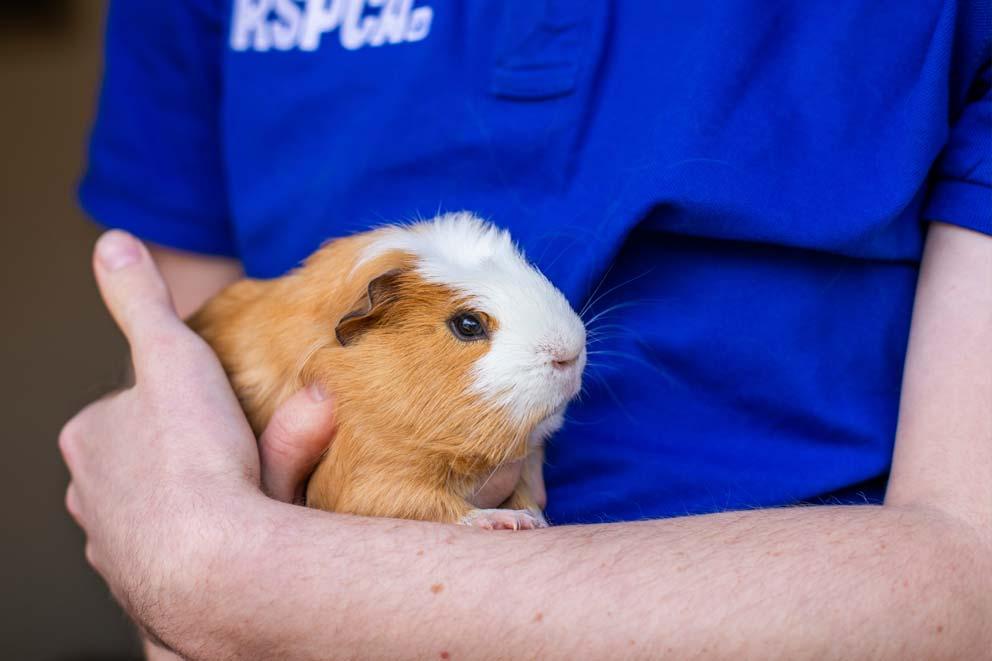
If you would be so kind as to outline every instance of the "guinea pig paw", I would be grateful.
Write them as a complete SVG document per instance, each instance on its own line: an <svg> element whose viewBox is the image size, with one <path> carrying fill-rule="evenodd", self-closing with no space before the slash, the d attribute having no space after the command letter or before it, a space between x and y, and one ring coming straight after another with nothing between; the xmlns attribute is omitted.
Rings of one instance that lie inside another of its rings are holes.
<svg viewBox="0 0 992 661"><path fill-rule="evenodd" d="M529 510L489 509L476 509L471 511L460 520L459 524L489 530L529 530L548 527L548 524L541 513Z"/></svg>

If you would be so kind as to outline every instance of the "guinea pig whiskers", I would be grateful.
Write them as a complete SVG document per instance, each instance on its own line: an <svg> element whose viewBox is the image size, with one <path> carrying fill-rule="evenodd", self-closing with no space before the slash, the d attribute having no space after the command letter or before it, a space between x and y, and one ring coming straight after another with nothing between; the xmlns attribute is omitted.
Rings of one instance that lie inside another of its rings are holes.
<svg viewBox="0 0 992 661"><path fill-rule="evenodd" d="M596 332L591 332L587 334L587 345L599 342L622 338L630 335L635 336L635 339L641 339L624 327L618 325L614 327L614 330L623 332L606 332L600 329L595 329Z"/></svg>
<svg viewBox="0 0 992 661"><path fill-rule="evenodd" d="M535 237L535 243L543 243L544 247L533 261L545 271L549 270L561 257L581 241L595 241L596 233L590 230L585 230L587 236L581 236L581 230L577 233L574 223L569 223L569 232L557 230L543 232ZM552 246L559 247L559 252L550 263L545 263L545 258Z"/></svg>
<svg viewBox="0 0 992 661"><path fill-rule="evenodd" d="M598 355L601 356L609 356L626 359L646 367L653 369L658 369L655 365L641 357L631 353L620 351L603 349L587 352L587 355L592 356Z"/></svg>
<svg viewBox="0 0 992 661"><path fill-rule="evenodd" d="M619 324L601 324L591 332L592 339L586 343L588 347L602 342L618 339L631 339L642 344L648 344L643 335L630 328ZM599 332L605 328L613 328L621 332L609 333ZM607 348L605 347L598 347L597 352Z"/></svg>
<svg viewBox="0 0 992 661"><path fill-rule="evenodd" d="M475 493L481 492L497 472L510 461L513 449L512 447L505 448L503 456L498 460L492 470L482 483L482 484L475 488ZM474 462L473 461L473 466L477 464L481 457Z"/></svg>
<svg viewBox="0 0 992 661"><path fill-rule="evenodd" d="M608 394L621 412L628 420L632 424L637 424L636 420L630 413L620 398L616 394L606 379L599 375L590 373L590 377L594 378L603 388Z"/></svg>
<svg viewBox="0 0 992 661"><path fill-rule="evenodd" d="M607 330L627 330L626 326L622 324L614 324L602 323L588 330L588 334L594 336L598 335Z"/></svg>
<svg viewBox="0 0 992 661"><path fill-rule="evenodd" d="M610 313L637 305L644 301L638 300L634 300L616 304L609 307L596 314L593 318L585 322L587 327L591 326L593 324L598 320Z"/></svg>
<svg viewBox="0 0 992 661"><path fill-rule="evenodd" d="M597 419L583 420L573 417L566 417L566 423L571 426L589 426L601 424L609 418L606 415Z"/></svg>
<svg viewBox="0 0 992 661"><path fill-rule="evenodd" d="M498 471L506 462L504 461L497 465L487 477L479 487L477 487L476 492L477 493L481 492L492 478Z"/></svg>
<svg viewBox="0 0 992 661"><path fill-rule="evenodd" d="M585 314L598 300L597 295L600 289L612 271L616 262L612 262L607 269L589 296L588 300L582 307L578 314L581 319Z"/></svg>
<svg viewBox="0 0 992 661"><path fill-rule="evenodd" d="M582 309L579 315L580 318L597 303L612 293L650 274L654 270L653 266L642 273L615 285L598 295L594 292L589 301ZM592 323L591 319L587 325Z"/></svg>
<svg viewBox="0 0 992 661"><path fill-rule="evenodd" d="M448 468L448 478L450 481L453 466L457 464L461 464L463 460L469 457L472 449L472 445L468 443L462 443L453 457ZM497 458L495 467L492 474L489 475L483 485L491 478L494 473L508 461L514 449L511 445L503 449L502 456ZM481 462L486 461L485 455L476 452L469 466L469 472L476 473L476 468ZM477 490L481 490L481 485Z"/></svg>

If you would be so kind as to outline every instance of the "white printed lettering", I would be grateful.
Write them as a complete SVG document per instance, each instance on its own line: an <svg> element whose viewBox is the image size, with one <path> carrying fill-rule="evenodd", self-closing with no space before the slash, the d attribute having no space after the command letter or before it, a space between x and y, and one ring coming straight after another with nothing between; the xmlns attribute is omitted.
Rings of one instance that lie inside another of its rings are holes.
<svg viewBox="0 0 992 661"><path fill-rule="evenodd" d="M340 29L340 40L343 47L349 50L354 50L363 46L377 26L378 20L372 16L363 17L365 0L351 0L348 4L348 9Z"/></svg>
<svg viewBox="0 0 992 661"><path fill-rule="evenodd" d="M270 44L269 27L266 18L271 8L271 0L236 0L230 38L230 45L233 50L241 51L246 50L250 47L256 50L268 50Z"/></svg>
<svg viewBox="0 0 992 661"><path fill-rule="evenodd" d="M433 16L433 9L427 5L416 9L411 13L407 31L404 39L409 42L414 42L422 40L429 34Z"/></svg>
<svg viewBox="0 0 992 661"><path fill-rule="evenodd" d="M272 39L276 48L280 50L289 50L296 46L302 16L300 8L290 0L275 0L275 13L278 20L272 24Z"/></svg>
<svg viewBox="0 0 992 661"><path fill-rule="evenodd" d="M413 7L418 0L233 0L232 26L229 41L231 49L237 51L267 51L273 48L284 51L296 48L305 51L315 51L320 47L324 34L337 30L340 45L347 50L355 50L365 46L377 47L387 44L421 41L429 35L433 17L433 9L428 6Z"/></svg>
<svg viewBox="0 0 992 661"><path fill-rule="evenodd" d="M382 6L379 16L379 26L369 39L369 45L375 47L380 46L387 42L391 44L397 44L403 41L407 26L408 18L413 0L367 0L370 6Z"/></svg>
<svg viewBox="0 0 992 661"><path fill-rule="evenodd" d="M322 34L333 30L339 26L342 10L342 4L347 0L306 0L306 4L303 25L299 39L299 46L301 50L312 51L318 48Z"/></svg>

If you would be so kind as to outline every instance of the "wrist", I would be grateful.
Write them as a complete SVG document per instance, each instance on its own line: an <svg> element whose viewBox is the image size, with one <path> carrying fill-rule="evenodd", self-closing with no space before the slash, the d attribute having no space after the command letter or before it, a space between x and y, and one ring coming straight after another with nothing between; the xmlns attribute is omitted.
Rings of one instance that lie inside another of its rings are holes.
<svg viewBox="0 0 992 661"><path fill-rule="evenodd" d="M188 493L183 506L174 510L174 516L162 520L163 532L162 541L148 552L149 566L138 570L138 576L149 578L143 587L126 605L139 624L186 658L213 658L218 656L215 647L238 639L231 627L243 628L244 608L251 605L250 601L240 597L245 584L257 571L262 546L271 534L267 529L276 520L268 513L273 503L257 489L237 488L224 491Z"/></svg>

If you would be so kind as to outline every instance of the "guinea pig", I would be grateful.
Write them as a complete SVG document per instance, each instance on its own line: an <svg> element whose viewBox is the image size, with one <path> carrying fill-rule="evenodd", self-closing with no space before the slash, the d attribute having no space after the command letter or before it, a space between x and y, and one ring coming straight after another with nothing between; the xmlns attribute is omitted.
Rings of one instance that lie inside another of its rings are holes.
<svg viewBox="0 0 992 661"><path fill-rule="evenodd" d="M256 434L261 432L278 406L300 388L317 382L335 398L337 424L335 439L310 478L306 491L306 505L336 512L457 523L487 528L527 529L547 526L533 492L534 477L540 475L545 440L562 425L565 406L579 392L586 356L584 325L560 291L523 257L506 232L463 211L408 225L389 226L325 243L297 269L275 280L241 279L207 303L188 323L215 349ZM469 500L497 469L514 461L524 466L510 495L499 509L476 509Z"/></svg>

